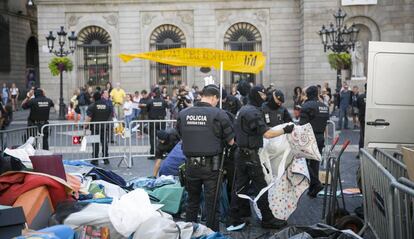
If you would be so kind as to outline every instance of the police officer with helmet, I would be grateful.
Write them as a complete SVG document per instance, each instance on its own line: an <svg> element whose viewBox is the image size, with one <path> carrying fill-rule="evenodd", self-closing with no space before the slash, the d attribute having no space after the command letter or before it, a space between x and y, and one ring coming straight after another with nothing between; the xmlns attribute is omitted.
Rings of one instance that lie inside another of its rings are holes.
<svg viewBox="0 0 414 239"><path fill-rule="evenodd" d="M319 101L318 94L318 88L315 86L311 86L306 89L306 93L307 99L302 106L300 115L300 119L299 124L302 125L310 123L313 129L316 139L319 151L321 154L324 147L324 134L327 123L329 119L329 108L323 103ZM307 159L307 162L311 180L309 189L308 194L311 197L315 198L319 192L324 188L319 180L319 161Z"/></svg>
<svg viewBox="0 0 414 239"><path fill-rule="evenodd" d="M221 157L225 144L233 145L234 141L234 132L227 114L216 106L220 98L220 91L218 87L214 85L208 85L203 88L201 99L194 107L187 108L180 112L177 121L177 128L182 140L182 146L183 152L186 157L186 189L188 193L188 200L186 210L186 221L191 222L196 222L199 209L201 192L204 191L205 202L207 214L207 226L214 231L219 231L218 211L219 207L214 205L220 168Z"/></svg>
<svg viewBox="0 0 414 239"><path fill-rule="evenodd" d="M241 107L241 103L239 99L232 95L228 95L225 89L223 87L222 92L222 109L231 113L234 115L236 115L238 111L239 111Z"/></svg>
<svg viewBox="0 0 414 239"><path fill-rule="evenodd" d="M35 89L28 92L26 97L22 103L22 109L30 109L30 113L28 119L28 126L37 126L39 133L43 125L48 124L50 108L54 107L53 101L45 96L43 90L39 89ZM45 130L43 133L43 149L48 151L49 147L48 142L49 131ZM33 94L34 98L32 99Z"/></svg>
<svg viewBox="0 0 414 239"><path fill-rule="evenodd" d="M155 88L153 91L154 95L154 98L150 100L147 104L147 108L148 116L149 120L164 120L166 116L166 110L168 107L168 103L164 99L161 94L161 92L159 88ZM158 130L165 129L165 122L150 122L149 126L150 146L150 154L154 154L155 152L155 141L156 137L155 137ZM147 158L153 160L156 158L153 156L149 157Z"/></svg>
<svg viewBox="0 0 414 239"><path fill-rule="evenodd" d="M94 102L87 108L87 116L85 122L93 122L110 121L111 116L113 115L113 111L111 106L107 102L103 97L102 99L100 91L93 94ZM100 142L102 146L102 157L107 157L109 156L108 152L109 132L111 128L109 124L85 124L84 129L86 130L90 125L90 128L92 135L100 135ZM93 150L92 157L95 158L99 158L99 143L92 143ZM98 166L98 160L92 160L91 163ZM104 164L109 164L108 159L104 159Z"/></svg>
<svg viewBox="0 0 414 239"><path fill-rule="evenodd" d="M258 153L259 148L263 147L263 138L273 138L293 131L294 125L289 125L282 129L276 130L272 130L267 127L264 121L261 107L266 98L265 89L261 86L254 86L250 91L248 98L248 104L242 107L235 119L235 131L238 148L236 151L236 176L235 189L233 190L230 211L230 220L231 226L226 229L231 230L240 230L246 225L241 218L250 215L249 203L248 200L239 198L236 194L241 193L247 194L243 190L248 190L248 184L251 183L256 194L263 188L267 186L264 176ZM269 207L267 192L260 197L257 203L262 215L262 228L268 228L279 229L287 224L285 220L280 220L274 217Z"/></svg>
<svg viewBox="0 0 414 239"><path fill-rule="evenodd" d="M275 90L268 93L268 97L267 102L266 102L262 105L262 109L264 116L265 122L268 127L273 127L277 125L285 123L292 122L292 119L287 109L281 105L284 103L284 94L279 90Z"/></svg>

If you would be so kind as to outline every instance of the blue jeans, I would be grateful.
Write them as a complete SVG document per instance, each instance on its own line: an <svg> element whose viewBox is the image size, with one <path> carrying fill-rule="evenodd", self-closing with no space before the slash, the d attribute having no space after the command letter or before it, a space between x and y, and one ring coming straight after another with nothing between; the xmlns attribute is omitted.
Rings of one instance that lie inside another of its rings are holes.
<svg viewBox="0 0 414 239"><path fill-rule="evenodd" d="M141 109L134 108L133 111L133 115L132 113L133 117L133 120L138 119L138 117L140 113Z"/></svg>
<svg viewBox="0 0 414 239"><path fill-rule="evenodd" d="M125 127L128 128L129 128L130 121L131 122L134 118L134 114L129 114L131 115L125 115L125 120L124 118L125 122Z"/></svg>
<svg viewBox="0 0 414 239"><path fill-rule="evenodd" d="M338 129L342 129L342 124L344 120L344 128L348 128L348 123L347 108L340 108L339 116Z"/></svg>
<svg viewBox="0 0 414 239"><path fill-rule="evenodd" d="M86 117L86 113L88 106L79 106L81 116L80 121L82 123L84 122Z"/></svg>
<svg viewBox="0 0 414 239"><path fill-rule="evenodd" d="M6 106L8 101L8 97L3 97L2 100L4 106Z"/></svg>

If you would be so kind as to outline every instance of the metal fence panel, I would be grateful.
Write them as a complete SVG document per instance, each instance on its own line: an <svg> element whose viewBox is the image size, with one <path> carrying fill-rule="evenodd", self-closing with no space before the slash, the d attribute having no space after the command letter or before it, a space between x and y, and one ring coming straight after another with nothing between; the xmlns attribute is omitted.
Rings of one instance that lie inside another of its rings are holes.
<svg viewBox="0 0 414 239"><path fill-rule="evenodd" d="M414 183L406 178L400 178L398 183L396 182L391 184L392 189L393 196L394 194L392 205L394 205L394 219L395 231L396 233L395 238L405 238L409 239L414 238L414 191Z"/></svg>
<svg viewBox="0 0 414 239"><path fill-rule="evenodd" d="M2 152L4 149L16 146L19 146L25 143L29 137L35 137L35 139L38 135L38 128L35 126L29 126L31 127L26 127L13 129L3 130L0 131L0 148Z"/></svg>
<svg viewBox="0 0 414 239"><path fill-rule="evenodd" d="M175 127L177 121L173 120L137 120L130 122L129 127L130 131L129 144L129 165L132 166L134 158L143 157L154 156L156 151L157 143L157 131L159 130L171 128ZM153 151L151 151L151 142L153 145Z"/></svg>
<svg viewBox="0 0 414 239"><path fill-rule="evenodd" d="M42 132L47 132L49 133L49 150L57 154L62 154L64 160L73 160L116 159L114 158L123 159L124 163L128 157L129 136L121 121L106 121L104 122L70 123L47 124L42 127ZM86 139L86 149L81 151L82 140ZM40 139L39 148L41 148L43 139L42 140L43 133L42 133Z"/></svg>
<svg viewBox="0 0 414 239"><path fill-rule="evenodd" d="M365 150L361 148L361 160L362 184L364 199L364 213L365 227L370 225L370 227L377 238L388 239L393 239L394 231L392 205L392 195L390 190L392 182L396 182L395 178L371 155Z"/></svg>
<svg viewBox="0 0 414 239"><path fill-rule="evenodd" d="M397 179L401 177L408 177L407 168L406 166L401 160L397 159L390 154L384 150L383 149L375 148L373 152L373 155L375 159L379 161L380 164L392 174L395 179Z"/></svg>

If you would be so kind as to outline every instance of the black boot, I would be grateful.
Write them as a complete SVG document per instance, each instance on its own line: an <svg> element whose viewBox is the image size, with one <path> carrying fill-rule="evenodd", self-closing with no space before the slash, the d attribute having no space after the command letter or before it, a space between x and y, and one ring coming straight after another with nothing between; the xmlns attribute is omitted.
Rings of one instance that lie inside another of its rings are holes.
<svg viewBox="0 0 414 239"><path fill-rule="evenodd" d="M263 220L261 224L262 228L269 229L280 229L288 225L286 220L281 220L276 218L272 218L274 219L264 221Z"/></svg>

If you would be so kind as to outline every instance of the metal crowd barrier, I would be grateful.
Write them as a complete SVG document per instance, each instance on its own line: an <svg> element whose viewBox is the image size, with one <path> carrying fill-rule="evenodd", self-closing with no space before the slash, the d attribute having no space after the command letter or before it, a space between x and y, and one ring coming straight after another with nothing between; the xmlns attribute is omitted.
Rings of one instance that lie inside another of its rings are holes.
<svg viewBox="0 0 414 239"><path fill-rule="evenodd" d="M384 168L388 170L393 176L393 177L397 179L401 177L408 177L407 168L405 164L400 160L394 157L389 153L382 149L376 148L375 148L373 152L373 154L374 158L380 162Z"/></svg>
<svg viewBox="0 0 414 239"><path fill-rule="evenodd" d="M132 167L133 163L133 159L139 157L145 157L154 156L156 151L157 141L157 131L160 130L175 127L176 123L176 120L136 120L130 122L129 127L130 131L129 144L129 166ZM150 150L152 142L154 150L152 153Z"/></svg>
<svg viewBox="0 0 414 239"><path fill-rule="evenodd" d="M367 150L361 149L361 162L362 184L364 199L364 216L365 224L360 233L361 235L369 226L377 238L386 239L400 238L398 239L413 238L413 215L414 183L406 179L402 179L399 183L394 176L401 172L399 170L400 165L388 154L381 150L375 150L376 154L372 155ZM385 165L394 172L388 171ZM373 156L379 156L378 160ZM392 163L398 165L393 167Z"/></svg>
<svg viewBox="0 0 414 239"><path fill-rule="evenodd" d="M35 126L31 126L29 127L25 127L13 129L3 130L0 131L0 147L1 151L5 150L7 148L18 146L19 146L25 143L29 137L34 137L36 138L38 134L38 128Z"/></svg>
<svg viewBox="0 0 414 239"><path fill-rule="evenodd" d="M127 164L128 162L128 157L129 137L127 129L123 127L123 121L105 121L101 122L75 123L74 122L64 123L47 124L42 127L39 139L39 144L38 148L42 148L43 144L43 137L45 132L49 134L48 140L49 150L57 154L62 154L64 160L84 160L121 159L118 165L123 162ZM81 149L83 139L86 140L86 147ZM94 147L96 148L95 156L93 155Z"/></svg>

